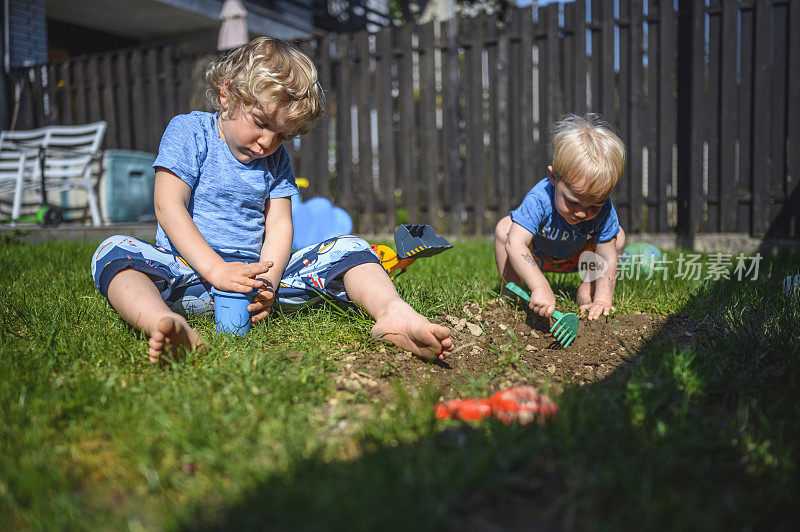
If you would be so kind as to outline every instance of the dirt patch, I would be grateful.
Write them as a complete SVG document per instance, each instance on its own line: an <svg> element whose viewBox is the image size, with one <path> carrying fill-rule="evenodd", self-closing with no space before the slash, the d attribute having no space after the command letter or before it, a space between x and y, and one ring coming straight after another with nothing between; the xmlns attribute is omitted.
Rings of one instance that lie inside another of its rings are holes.
<svg viewBox="0 0 800 532"><path fill-rule="evenodd" d="M697 325L687 318L679 316L664 317L645 314L617 315L590 322L584 318L580 320L580 329L574 342L567 348L561 347L549 332L551 320L532 315L528 309L510 300L497 298L484 307L473 304L466 306L457 314L440 315L436 318L451 327L456 350L447 360L429 363L396 348L374 344L363 350L343 353L337 357L340 374L335 379L341 394L356 393L378 400L390 400L396 394L391 382L396 380L413 394L426 386L432 385L439 389L443 400L458 397L461 390L477 387L488 393L519 384L529 384L548 389L551 396L560 394L566 384L587 384L605 379L636 356L640 349L657 334L660 341L692 342Z"/></svg>

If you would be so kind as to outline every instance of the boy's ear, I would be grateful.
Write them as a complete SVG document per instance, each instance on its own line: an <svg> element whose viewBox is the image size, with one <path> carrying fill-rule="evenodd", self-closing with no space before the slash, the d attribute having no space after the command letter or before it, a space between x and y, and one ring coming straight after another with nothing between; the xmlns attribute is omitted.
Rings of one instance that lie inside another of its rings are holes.
<svg viewBox="0 0 800 532"><path fill-rule="evenodd" d="M231 80L226 80L223 85L219 90L220 104L223 110L227 110L229 105L229 100L227 88Z"/></svg>
<svg viewBox="0 0 800 532"><path fill-rule="evenodd" d="M553 168L552 166L547 166L548 170L550 183L554 186L556 185L556 181L554 173Z"/></svg>

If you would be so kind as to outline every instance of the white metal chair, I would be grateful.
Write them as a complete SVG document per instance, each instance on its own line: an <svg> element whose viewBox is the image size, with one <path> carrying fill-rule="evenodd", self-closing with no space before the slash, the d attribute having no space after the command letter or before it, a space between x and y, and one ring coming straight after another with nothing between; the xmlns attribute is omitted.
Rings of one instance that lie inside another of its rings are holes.
<svg viewBox="0 0 800 532"><path fill-rule="evenodd" d="M13 192L12 219L19 218L23 192L27 189L39 190L42 185L42 170L44 173L44 191L62 191L77 188L85 191L93 225L98 226L102 223L92 174L94 161L98 160L100 147L106 130L106 121L100 121L88 124L73 126L54 125L26 131L0 131L0 194L9 195Z"/></svg>

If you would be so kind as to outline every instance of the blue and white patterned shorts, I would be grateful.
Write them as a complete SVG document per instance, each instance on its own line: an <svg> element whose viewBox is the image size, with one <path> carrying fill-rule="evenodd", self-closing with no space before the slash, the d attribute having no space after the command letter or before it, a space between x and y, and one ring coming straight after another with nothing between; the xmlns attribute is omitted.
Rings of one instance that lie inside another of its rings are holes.
<svg viewBox="0 0 800 532"><path fill-rule="evenodd" d="M146 273L153 279L164 300L173 311L183 314L202 315L213 311L211 291L212 286L175 253L129 236L115 235L101 243L92 258L91 270L95 284L102 295L106 297L109 283L116 274L125 269L132 269ZM331 298L350 303L345 291L342 275L348 270L358 265L372 262L380 265L380 261L367 242L359 237L346 235L332 238L297 251L292 255L283 275L276 295L277 303L283 309L292 310L311 304L323 298ZM259 257L233 249L216 251L225 261L258 262Z"/></svg>

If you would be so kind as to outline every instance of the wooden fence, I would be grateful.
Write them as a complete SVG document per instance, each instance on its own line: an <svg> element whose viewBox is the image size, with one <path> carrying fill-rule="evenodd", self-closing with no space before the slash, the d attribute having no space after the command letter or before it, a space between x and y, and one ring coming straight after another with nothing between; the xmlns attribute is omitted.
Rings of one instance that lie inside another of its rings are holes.
<svg viewBox="0 0 800 532"><path fill-rule="evenodd" d="M311 39L299 44L317 64L328 98L328 115L309 135L288 143L296 175L309 178L312 187L303 196L328 196L353 216L357 233L392 232L398 223L429 223L445 234L487 234L546 172L550 160L549 133L553 121L566 113L599 112L614 125L630 150L626 172L613 195L623 227L632 232L748 232L755 236L798 237L800 202L800 43L800 0L707 0L707 4L682 0L676 13L673 0L594 0L578 2L512 10L504 15L387 28L375 34L361 33ZM16 71L13 78L22 88L19 128L27 128L49 123L77 123L104 118L110 123L106 147L154 150L171 115L204 107L200 72L207 59L188 56L169 47L130 50Z"/></svg>

